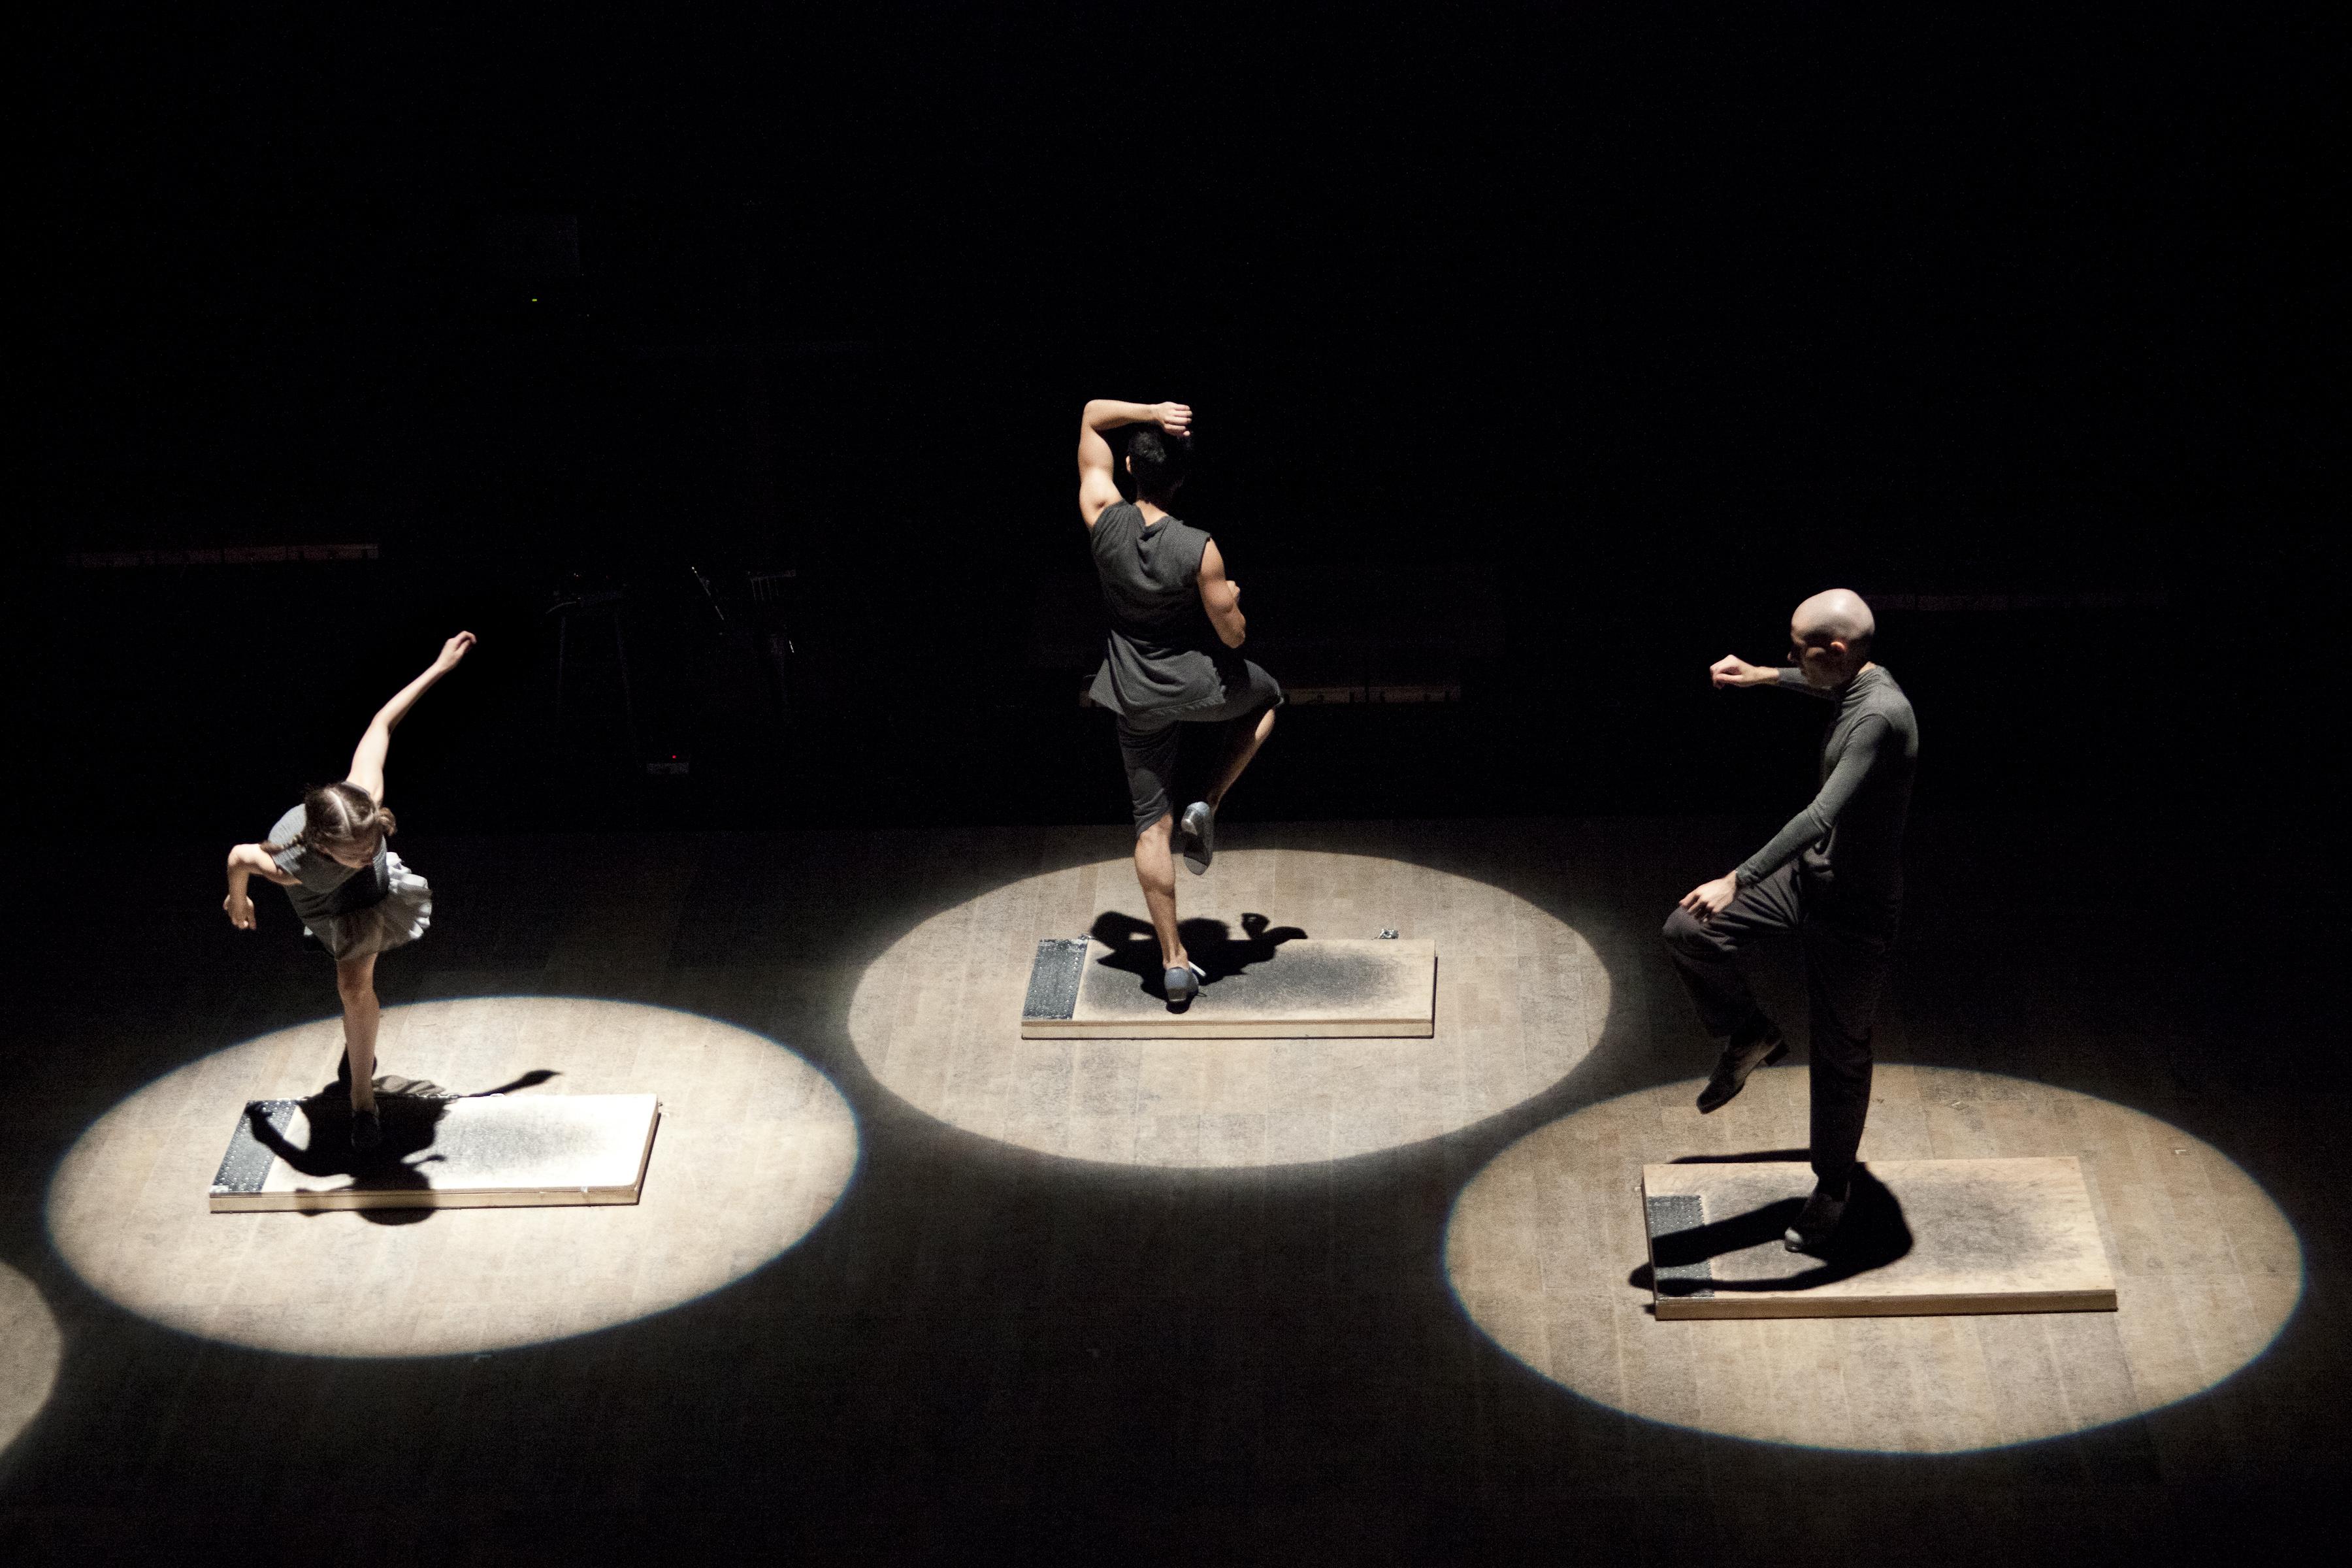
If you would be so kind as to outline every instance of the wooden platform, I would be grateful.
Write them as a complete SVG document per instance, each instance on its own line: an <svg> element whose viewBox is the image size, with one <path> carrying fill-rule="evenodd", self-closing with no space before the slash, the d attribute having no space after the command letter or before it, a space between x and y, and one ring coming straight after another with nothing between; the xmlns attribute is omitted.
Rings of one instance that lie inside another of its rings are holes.
<svg viewBox="0 0 2352 1568"><path fill-rule="evenodd" d="M1644 1165L1643 1184L1658 1319L1905 1316L2115 1310L2118 1298L2080 1165L2070 1157L1873 1162L1858 1173L1847 1214L1832 1245L1819 1257L1787 1251L1781 1236L1815 1184L1810 1166L1797 1163L1703 1162Z"/></svg>
<svg viewBox="0 0 2352 1568"><path fill-rule="evenodd" d="M1170 1010L1161 990L1157 947L1132 942L1116 950L1097 939L1074 938L1039 941L1020 1028L1024 1038L1269 1038L1431 1037L1434 1033L1435 949L1427 940L1288 940L1268 947L1265 956L1223 973L1213 964L1200 994L1181 1013Z"/></svg>
<svg viewBox="0 0 2352 1568"><path fill-rule="evenodd" d="M499 1095L442 1099L379 1095L383 1142L364 1155L350 1148L348 1109L332 1100L248 1101L210 1189L209 1207L215 1212L635 1204L638 1200L660 1112L655 1095Z"/></svg>

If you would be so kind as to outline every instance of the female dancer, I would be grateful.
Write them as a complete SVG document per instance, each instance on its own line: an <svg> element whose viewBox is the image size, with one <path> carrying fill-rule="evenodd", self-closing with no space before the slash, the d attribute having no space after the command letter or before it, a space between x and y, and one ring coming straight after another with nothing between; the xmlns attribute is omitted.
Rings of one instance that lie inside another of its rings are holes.
<svg viewBox="0 0 2352 1568"><path fill-rule="evenodd" d="M384 763L392 731L425 690L461 661L477 638L464 630L448 639L435 661L377 711L357 746L345 781L307 790L301 803L280 817L265 842L237 845L227 855L228 890L223 905L234 927L252 931L257 920L246 889L253 874L283 886L307 932L334 959L344 1019L344 1057L337 1079L347 1086L352 1108L351 1141L355 1149L368 1151L381 1143L373 1071L380 1008L372 980L377 954L421 936L431 915L430 887L386 847L396 819L383 805Z"/></svg>

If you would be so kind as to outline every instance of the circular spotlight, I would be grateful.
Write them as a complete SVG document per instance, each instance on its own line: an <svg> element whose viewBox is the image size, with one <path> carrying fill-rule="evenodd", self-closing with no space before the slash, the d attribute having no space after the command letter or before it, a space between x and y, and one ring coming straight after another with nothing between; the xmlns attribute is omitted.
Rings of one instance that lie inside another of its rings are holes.
<svg viewBox="0 0 2352 1568"><path fill-rule="evenodd" d="M1640 1193L1642 1165L1692 1156L1803 1148L1807 1136L1806 1074L1793 1068L1758 1072L1736 1104L1703 1120L1693 1107L1697 1079L1590 1106L1507 1147L1460 1194L1446 1234L1445 1268L1463 1309L1487 1335L1529 1368L1584 1397L1647 1420L1758 1441L1836 1449L1916 1453L1974 1451L2084 1431L2189 1398L2259 1358L2293 1313L2304 1283L2300 1247L2287 1220L2244 1171L2210 1146L2152 1117L2077 1092L1977 1072L1881 1065L1863 1156L1880 1160L2074 1155L2080 1157L2118 1289L2119 1311L1938 1317L1657 1321L1633 1273L1648 1260Z"/></svg>
<svg viewBox="0 0 2352 1568"><path fill-rule="evenodd" d="M341 1050L339 1018L297 1026L208 1056L144 1087L94 1124L69 1151L52 1182L47 1213L54 1245L86 1282L116 1303L175 1330L262 1350L355 1357L436 1355L495 1350L576 1335L668 1310L744 1277L796 1244L831 1212L857 1164L858 1137L852 1110L825 1077L800 1057L755 1034L695 1015L650 1006L573 998L497 997L408 1005L383 1012L378 1066L458 1091L511 1085L544 1069L555 1075L530 1094L656 1092L663 1110L639 1203L604 1206L212 1214L206 1194L244 1102L316 1092Z"/></svg>
<svg viewBox="0 0 2352 1568"><path fill-rule="evenodd" d="M41 1411L51 1394L61 1361L62 1341L58 1326L37 1288L18 1271L0 1263L0 1451L5 1451Z"/></svg>
<svg viewBox="0 0 2352 1568"><path fill-rule="evenodd" d="M1517 895L1473 879L1394 859L1289 850L1223 850L1205 878L1183 879L1181 906L1186 924L1207 916L1245 932L1244 913L1265 914L1277 938L1285 929L1319 939L1373 938L1385 929L1438 944L1435 1038L1090 1040L1020 1038L1019 1018L1038 939L1089 931L1099 915L1141 907L1129 858L1050 871L992 890L917 925L866 969L852 1001L848 1031L861 1057L881 1084L929 1115L967 1131L1045 1153L1105 1163L1192 1168L1267 1166L1348 1157L1441 1136L1507 1110L1555 1084L1588 1055L1609 1016L1610 982L1591 946L1574 930Z"/></svg>

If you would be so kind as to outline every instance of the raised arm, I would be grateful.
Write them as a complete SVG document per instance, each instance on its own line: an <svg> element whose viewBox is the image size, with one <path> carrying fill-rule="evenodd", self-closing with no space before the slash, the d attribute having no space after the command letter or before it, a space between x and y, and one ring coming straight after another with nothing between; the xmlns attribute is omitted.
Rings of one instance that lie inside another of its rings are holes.
<svg viewBox="0 0 2352 1568"><path fill-rule="evenodd" d="M1814 687L1805 679L1802 671L1792 666L1763 667L1749 664L1735 656L1727 656L1709 667L1712 685L1718 689L1761 686L1774 686L1781 689L1800 692L1823 700L1834 699L1835 691Z"/></svg>
<svg viewBox="0 0 2352 1568"><path fill-rule="evenodd" d="M1088 402L1083 411L1077 454L1079 479L1079 507L1084 523L1090 529L1106 509L1121 500L1113 470L1113 455L1102 431L1131 424L1154 423L1173 433L1188 430L1192 416L1189 406L1172 402L1147 405L1099 399Z"/></svg>
<svg viewBox="0 0 2352 1568"><path fill-rule="evenodd" d="M347 779L363 789L381 805L384 795L383 770L391 732L427 689L459 663L476 641L474 634L463 630L447 640L432 665L396 693L374 716L354 752Z"/></svg>
<svg viewBox="0 0 2352 1568"><path fill-rule="evenodd" d="M1240 648L1246 638L1246 622L1239 607L1239 586L1226 576L1224 564L1214 539L1206 542L1198 573L1199 588L1205 613L1222 642L1230 648Z"/></svg>

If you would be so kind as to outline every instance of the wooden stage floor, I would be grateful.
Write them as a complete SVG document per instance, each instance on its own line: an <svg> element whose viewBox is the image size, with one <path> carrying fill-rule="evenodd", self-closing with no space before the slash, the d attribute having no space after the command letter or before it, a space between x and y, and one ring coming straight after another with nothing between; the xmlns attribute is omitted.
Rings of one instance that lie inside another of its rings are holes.
<svg viewBox="0 0 2352 1568"><path fill-rule="evenodd" d="M1916 831L1903 955L1880 1029L1904 1157L1940 1157L1950 1137L2006 1155L2068 1136L2141 1163L2092 1182L2125 1304L2046 1335L1842 1326L1653 1322L1641 1314L1640 1165L1678 1157L1687 1090L1710 1058L1655 934L1674 898L1750 848L1757 824L1682 821L1222 824L1221 854L1365 858L1419 868L1397 886L1471 887L1606 976L1605 1001L1570 1052L1528 1065L1548 1006L1492 963L1486 1028L1444 1089L1463 1114L1395 1121L1319 1158L1120 1159L1020 1133L1020 1106L957 1097L951 1065L903 1093L853 1037L859 987L907 934L1000 890L1097 865L1124 849L1118 827L444 840L404 832L402 854L435 882L434 931L379 965L387 1006L567 997L660 1009L782 1046L838 1094L839 1193L738 1247L703 1235L710 1288L667 1289L648 1210L420 1211L405 1229L362 1213L207 1215L199 1182L188 1218L282 1264L310 1244L361 1269L294 1352L269 1347L268 1312L160 1321L86 1282L52 1220L104 1230L109 1205L51 1206L51 1179L86 1131L164 1074L264 1037L318 1048L333 987L275 902L256 935L232 932L198 892L217 871L211 843L90 847L16 980L0 1167L0 1398L1 1548L15 1561L100 1560L194 1540L262 1562L292 1541L332 1560L606 1561L641 1550L829 1561L1865 1562L2165 1561L2231 1549L2262 1523L2332 1506L2352 1442L2344 1268L2352 1219L2334 1148L2348 1103L2315 986L2273 948L2274 892L2246 876L2183 925L2154 870L2055 827L1925 818ZM682 1089L617 1037L594 1041L594 1069L530 1092L653 1092L729 1130L727 1206L751 1210L819 1093L743 1097L716 1065ZM431 1354L334 1351L336 1324L438 1287L484 1313L530 1301L543 1335L411 1340ZM1693 1132L1690 1152L1770 1151L1801 1125L1801 1076L1786 1069ZM2062 1384L2017 1391L2142 1299L2185 1315L2180 1332L2121 1346L2080 1409ZM436 1066L468 1091L567 1063L561 1028ZM626 1237L625 1257L567 1258L556 1228L518 1253L492 1227L522 1212ZM1806 1345L1835 1352L1839 1395L1784 1422L1756 1403L1823 1386ZM546 1310L569 1268L594 1277L611 1308L591 1321ZM1794 1026L1803 1012L1793 952L1760 967L1766 1002ZM1584 1336L1586 1322L1614 1339L1670 1326L1688 1353L1643 1360ZM172 1247L194 1235L129 1183L117 1205ZM2249 1300L2285 1321L2270 1348L2197 1327L2246 1323ZM2210 1152L2284 1215L2274 1230L2226 1184ZM310 1059L279 1053L256 1093L285 1093ZM1747 1436L1710 1413L1710 1390L1749 1402ZM1578 1186L1605 1143L1631 1178ZM125 913L126 885L198 890ZM666 1119L646 1187L655 1203L674 1135ZM1441 910L1413 928L1453 966ZM1734 1361L1780 1356L1765 1382L1739 1382ZM1404 1064L1363 1093L1417 1094ZM1202 1089L1198 1116L1244 1114Z"/></svg>

